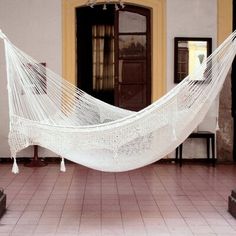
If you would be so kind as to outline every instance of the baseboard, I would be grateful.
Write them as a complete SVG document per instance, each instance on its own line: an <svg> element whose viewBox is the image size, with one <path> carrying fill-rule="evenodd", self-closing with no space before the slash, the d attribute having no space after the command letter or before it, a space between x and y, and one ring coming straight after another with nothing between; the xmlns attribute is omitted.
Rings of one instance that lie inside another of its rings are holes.
<svg viewBox="0 0 236 236"><path fill-rule="evenodd" d="M59 163L61 159L60 157L39 157L39 159L43 159L45 162L50 163ZM32 159L32 157L17 157L17 163L22 164L24 164L30 162ZM13 162L12 158L8 157L9 158L5 157L0 157L0 164L6 164L13 163Z"/></svg>
<svg viewBox="0 0 236 236"><path fill-rule="evenodd" d="M232 190L231 194L228 199L228 210L235 219L236 217L236 189L234 190Z"/></svg>
<svg viewBox="0 0 236 236"><path fill-rule="evenodd" d="M210 163L211 165L211 158L209 163L209 160L206 158L184 158L186 159L182 159L182 163L185 164L198 164L196 165L201 164L208 164ZM161 163L168 164L170 163L175 164L175 158L165 158L161 159L154 163L163 164ZM232 159L232 161L224 161L216 159L216 164L229 165L236 165L236 161L235 163Z"/></svg>
<svg viewBox="0 0 236 236"><path fill-rule="evenodd" d="M6 194L2 191L4 190L0 190L0 219L2 217L6 210Z"/></svg>
<svg viewBox="0 0 236 236"><path fill-rule="evenodd" d="M209 163L208 159L204 158L193 158L189 159L182 159L182 163L185 164L205 164ZM39 159L42 159L49 164L57 164L61 162L61 158L59 157L39 157ZM163 158L153 163L156 164L175 164L175 158ZM20 164L24 164L29 163L32 158L33 157L17 157L17 163ZM0 157L0 164L12 164L13 162L12 158L8 157ZM232 161L225 161L217 160L216 158L216 164L231 165L236 165L236 162ZM65 158L66 163L73 163L73 162L66 159Z"/></svg>

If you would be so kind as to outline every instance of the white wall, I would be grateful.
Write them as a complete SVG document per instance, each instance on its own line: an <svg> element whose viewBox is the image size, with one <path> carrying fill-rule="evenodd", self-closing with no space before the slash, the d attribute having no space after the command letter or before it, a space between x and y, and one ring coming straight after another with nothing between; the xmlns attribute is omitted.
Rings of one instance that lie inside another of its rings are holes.
<svg viewBox="0 0 236 236"><path fill-rule="evenodd" d="M174 82L174 37L212 37L212 49L216 48L217 38L217 0L167 0L167 89L169 90L175 86ZM200 158L206 156L206 141L204 140L190 139L185 142L183 150L183 158ZM216 101L213 105L211 109L208 113L204 120L197 129L199 130L207 130L211 131L215 129L217 122L218 108L218 102ZM173 157L173 153L168 156Z"/></svg>
<svg viewBox="0 0 236 236"><path fill-rule="evenodd" d="M174 82L173 84L174 76L174 37L211 37L213 45L213 51L216 46L217 38L217 0L167 0L167 86L168 90L174 87Z"/></svg>
<svg viewBox="0 0 236 236"><path fill-rule="evenodd" d="M21 49L41 62L46 62L48 67L60 74L62 70L62 63L61 20L61 0L0 0L0 27L5 34ZM193 37L213 37L213 49L216 45L217 25L217 0L167 0L167 87L169 91L174 85L173 81L174 55L174 37L180 36ZM7 142L8 128L8 110L6 84L5 62L4 57L3 43L0 42L0 98L0 157L8 157L10 154ZM184 150L188 149L189 146L192 151L197 146L199 151L183 153L190 157L205 156L205 145L195 139L194 142L187 143ZM20 156L32 156L32 150L28 150L20 154ZM40 156L49 155L50 153L41 150ZM212 124L207 120L206 125ZM198 152L198 156L194 155ZM197 142L199 145L195 145Z"/></svg>
<svg viewBox="0 0 236 236"><path fill-rule="evenodd" d="M61 22L61 0L0 0L0 28L16 46L30 55L40 62L46 62L48 67L57 73L61 74L62 63ZM9 157L10 155L7 140L9 123L8 122L8 109L6 85L6 71L3 44L0 39L0 95L0 157ZM32 156L33 150L28 150L19 154L21 156ZM40 156L49 155L51 154L40 149ZM55 156L56 155L52 154L50 155Z"/></svg>

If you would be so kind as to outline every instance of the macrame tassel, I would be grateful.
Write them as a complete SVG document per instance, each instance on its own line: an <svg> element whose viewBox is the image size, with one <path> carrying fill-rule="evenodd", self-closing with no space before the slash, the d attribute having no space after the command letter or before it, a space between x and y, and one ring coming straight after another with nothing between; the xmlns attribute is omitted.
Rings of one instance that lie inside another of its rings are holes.
<svg viewBox="0 0 236 236"><path fill-rule="evenodd" d="M60 171L65 172L66 170L64 159L62 156L60 167Z"/></svg>
<svg viewBox="0 0 236 236"><path fill-rule="evenodd" d="M14 174L18 174L19 173L19 169L16 161L16 157L13 157L14 161L12 168L12 171Z"/></svg>
<svg viewBox="0 0 236 236"><path fill-rule="evenodd" d="M1 29L0 30L0 38L4 40L7 40L7 38L5 34L3 33Z"/></svg>

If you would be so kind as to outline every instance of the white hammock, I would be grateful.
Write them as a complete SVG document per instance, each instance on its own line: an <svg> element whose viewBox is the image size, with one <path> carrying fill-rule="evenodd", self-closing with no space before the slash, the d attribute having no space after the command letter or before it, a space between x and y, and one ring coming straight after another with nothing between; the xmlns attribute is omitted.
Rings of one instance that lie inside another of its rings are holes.
<svg viewBox="0 0 236 236"><path fill-rule="evenodd" d="M126 171L147 165L160 159L172 151L187 138L203 119L220 90L234 58L236 51L235 32L231 34L197 70L194 74L187 77L173 89L160 99L139 112L133 112L112 106L92 97L74 86L42 65L13 45L5 35L0 30L0 38L4 39L7 70L10 124L9 141L11 154L14 159L13 172L19 172L16 163L16 153L30 145L40 145L62 156L62 165L64 162L64 158L95 169L105 171Z"/></svg>

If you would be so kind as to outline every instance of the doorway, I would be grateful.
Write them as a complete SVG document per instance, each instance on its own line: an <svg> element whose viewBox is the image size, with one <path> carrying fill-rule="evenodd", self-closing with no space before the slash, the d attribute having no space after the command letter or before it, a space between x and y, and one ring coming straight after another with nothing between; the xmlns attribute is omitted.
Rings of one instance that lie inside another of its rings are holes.
<svg viewBox="0 0 236 236"><path fill-rule="evenodd" d="M97 5L93 8L87 7L80 7L76 9L77 31L77 83L78 87L93 96L108 103L127 109L137 111L144 108L151 103L151 59L150 26L150 10L145 8L130 5L126 5L124 9L117 11L114 9L114 5L108 5L106 10L103 10L103 5Z"/></svg>

